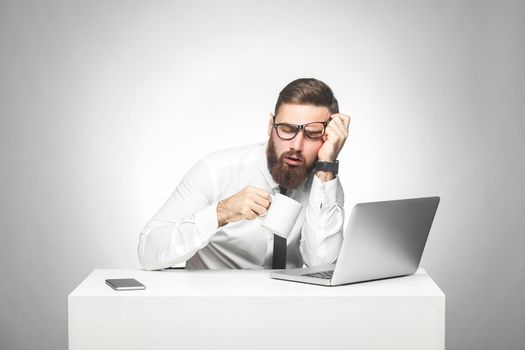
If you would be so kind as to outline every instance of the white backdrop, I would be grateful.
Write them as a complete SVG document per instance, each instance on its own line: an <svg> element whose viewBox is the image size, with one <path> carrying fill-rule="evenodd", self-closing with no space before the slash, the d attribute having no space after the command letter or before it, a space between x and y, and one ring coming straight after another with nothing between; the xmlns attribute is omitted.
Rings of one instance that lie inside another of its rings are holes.
<svg viewBox="0 0 525 350"><path fill-rule="evenodd" d="M524 3L517 1L268 1L189 1L0 1L0 187L0 259L0 349L65 349L67 345L67 296L94 268L139 268L136 251L140 229L166 199L188 169L202 156L218 149L266 140L268 113L273 111L278 92L291 80L301 77L317 77L331 86L339 100L341 112L352 116L350 137L340 157L347 212L355 202L439 194L442 199L422 263L447 296L447 349L519 349L525 344L523 231L525 202L524 121Z"/></svg>

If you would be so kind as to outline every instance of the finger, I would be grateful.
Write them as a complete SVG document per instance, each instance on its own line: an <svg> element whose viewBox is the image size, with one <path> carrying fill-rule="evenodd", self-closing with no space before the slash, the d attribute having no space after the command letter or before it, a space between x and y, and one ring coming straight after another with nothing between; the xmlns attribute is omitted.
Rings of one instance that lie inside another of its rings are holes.
<svg viewBox="0 0 525 350"><path fill-rule="evenodd" d="M335 119L334 117L334 122L333 120L334 125L338 125L339 126L343 129L346 129L346 124L348 121L347 117L339 114Z"/></svg>
<svg viewBox="0 0 525 350"><path fill-rule="evenodd" d="M334 127L341 127L342 123L342 120L338 117L334 117L336 118L333 118L329 125L329 126Z"/></svg>
<svg viewBox="0 0 525 350"><path fill-rule="evenodd" d="M258 196L263 198L267 200L271 200L271 198L270 193L257 187L251 186L247 188L249 189L249 191L257 195Z"/></svg>
<svg viewBox="0 0 525 350"><path fill-rule="evenodd" d="M345 125L348 131L350 123L351 122L351 118L350 116L346 116L345 120L344 118Z"/></svg>
<svg viewBox="0 0 525 350"><path fill-rule="evenodd" d="M328 125L327 129L327 133L329 138L340 139L344 139L345 137L345 136L342 130L334 124L335 125Z"/></svg>
<svg viewBox="0 0 525 350"><path fill-rule="evenodd" d="M344 127L348 130L348 129L350 122L351 119L350 116L345 115L341 114L338 114L339 117L343 123Z"/></svg>
<svg viewBox="0 0 525 350"><path fill-rule="evenodd" d="M252 204L250 207L251 211L257 216L263 215L267 212L267 208L264 207L256 203L252 203Z"/></svg>
<svg viewBox="0 0 525 350"><path fill-rule="evenodd" d="M346 139L348 136L348 130L342 125L337 127L339 128L338 129L343 138Z"/></svg>
<svg viewBox="0 0 525 350"><path fill-rule="evenodd" d="M343 119L337 118L336 119L332 125L336 130L340 131L340 134L344 137L346 138L348 134L348 129L345 125Z"/></svg>
<svg viewBox="0 0 525 350"><path fill-rule="evenodd" d="M259 205L265 208L265 209L269 208L271 201L263 197L256 195L254 199L254 202Z"/></svg>
<svg viewBox="0 0 525 350"><path fill-rule="evenodd" d="M260 215L257 211L253 210L255 209L253 203L249 205L247 205L241 210L240 214L243 219L252 220L259 216Z"/></svg>

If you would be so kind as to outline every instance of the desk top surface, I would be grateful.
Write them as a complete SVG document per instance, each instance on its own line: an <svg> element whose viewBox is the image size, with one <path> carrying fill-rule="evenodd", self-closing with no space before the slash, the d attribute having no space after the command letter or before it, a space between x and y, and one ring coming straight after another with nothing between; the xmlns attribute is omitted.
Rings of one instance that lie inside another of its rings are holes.
<svg viewBox="0 0 525 350"><path fill-rule="evenodd" d="M68 297L113 297L117 296L146 297L354 297L399 296L444 297L443 293L423 269L419 269L414 275L383 280L332 287L321 286L271 279L269 275L269 270L222 270L218 271L204 270L191 271L182 269L171 269L160 271L128 270L119 270L102 269L93 271ZM114 278L135 278L146 286L146 290L126 291L116 291L106 285L105 280Z"/></svg>

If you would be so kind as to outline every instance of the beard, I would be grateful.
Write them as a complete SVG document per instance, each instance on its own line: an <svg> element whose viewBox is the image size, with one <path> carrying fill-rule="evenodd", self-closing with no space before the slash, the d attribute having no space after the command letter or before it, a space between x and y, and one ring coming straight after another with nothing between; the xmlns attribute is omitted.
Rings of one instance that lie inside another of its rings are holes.
<svg viewBox="0 0 525 350"><path fill-rule="evenodd" d="M308 166L301 152L292 150L285 152L279 157L276 154L273 134L268 141L268 146L266 151L268 168L273 179L281 186L287 189L295 189L301 185L307 178L314 165ZM298 157L302 162L297 166L288 164L284 161L285 157L289 157L292 156Z"/></svg>

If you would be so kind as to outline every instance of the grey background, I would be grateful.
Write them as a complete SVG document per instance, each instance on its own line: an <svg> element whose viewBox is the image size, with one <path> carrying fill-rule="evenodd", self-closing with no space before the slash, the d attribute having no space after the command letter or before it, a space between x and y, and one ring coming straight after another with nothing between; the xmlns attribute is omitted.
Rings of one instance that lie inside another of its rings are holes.
<svg viewBox="0 0 525 350"><path fill-rule="evenodd" d="M136 251L139 231L164 201L190 166L204 154L221 148L265 140L268 115L282 86L295 78L314 76L333 87L343 112L352 116L350 137L341 155L341 178L345 187L347 211L358 201L440 194L442 200L421 264L447 295L446 349L522 349L525 342L523 228L525 223L524 98L524 3L516 1L414 1L176 2L172 1L1 1L0 6L0 259L0 349L65 349L67 345L67 296L94 268L139 268Z"/></svg>

